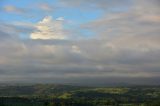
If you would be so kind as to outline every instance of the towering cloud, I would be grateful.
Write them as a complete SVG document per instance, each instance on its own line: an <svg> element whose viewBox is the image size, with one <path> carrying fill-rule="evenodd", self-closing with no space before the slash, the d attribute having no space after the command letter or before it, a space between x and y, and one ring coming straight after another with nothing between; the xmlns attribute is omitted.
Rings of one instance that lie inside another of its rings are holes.
<svg viewBox="0 0 160 106"><path fill-rule="evenodd" d="M51 16L49 16L45 17L42 21L38 22L35 26L36 30L32 33L31 32L30 38L33 39L64 39L66 38L63 33L63 25L62 27L63 20L61 20L58 18L57 20L53 20Z"/></svg>

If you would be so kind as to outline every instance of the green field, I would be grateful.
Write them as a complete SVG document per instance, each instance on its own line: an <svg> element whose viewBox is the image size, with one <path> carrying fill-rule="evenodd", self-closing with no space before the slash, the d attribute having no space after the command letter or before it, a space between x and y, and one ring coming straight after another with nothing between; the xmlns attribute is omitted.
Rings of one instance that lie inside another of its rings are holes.
<svg viewBox="0 0 160 106"><path fill-rule="evenodd" d="M144 86L124 87L83 87L77 86L63 85L43 84L37 84L35 85L1 85L0 88L0 106L160 106L160 87L158 86Z"/></svg>

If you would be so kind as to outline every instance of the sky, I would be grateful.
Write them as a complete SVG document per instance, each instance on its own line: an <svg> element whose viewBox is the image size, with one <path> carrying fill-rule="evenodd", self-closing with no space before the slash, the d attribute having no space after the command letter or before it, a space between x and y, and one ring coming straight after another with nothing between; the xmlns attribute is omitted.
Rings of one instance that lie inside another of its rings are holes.
<svg viewBox="0 0 160 106"><path fill-rule="evenodd" d="M0 83L59 83L63 84L68 83L74 84L89 85L126 84L142 84L140 85L151 84L160 85L160 6L160 0L0 0Z"/></svg>

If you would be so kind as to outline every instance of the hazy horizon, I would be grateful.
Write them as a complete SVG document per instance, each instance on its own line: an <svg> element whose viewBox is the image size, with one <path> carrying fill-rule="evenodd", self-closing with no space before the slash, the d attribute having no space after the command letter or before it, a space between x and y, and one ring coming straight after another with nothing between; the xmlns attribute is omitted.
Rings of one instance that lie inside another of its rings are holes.
<svg viewBox="0 0 160 106"><path fill-rule="evenodd" d="M65 84L67 83L83 85L131 84L146 85L160 85L160 6L160 0L44 0L0 0L0 83L6 83L10 82L17 83L56 83Z"/></svg>

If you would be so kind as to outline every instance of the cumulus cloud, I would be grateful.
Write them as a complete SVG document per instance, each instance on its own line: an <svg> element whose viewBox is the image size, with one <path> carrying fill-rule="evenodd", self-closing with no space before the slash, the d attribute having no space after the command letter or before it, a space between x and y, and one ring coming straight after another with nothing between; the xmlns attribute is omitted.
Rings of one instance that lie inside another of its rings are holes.
<svg viewBox="0 0 160 106"><path fill-rule="evenodd" d="M63 21L62 19L64 18L58 18L57 20L53 20L51 16L49 16L45 17L42 21L38 22L35 26L36 30L32 33L31 32L30 38L33 39L65 39L66 37L63 33Z"/></svg>

